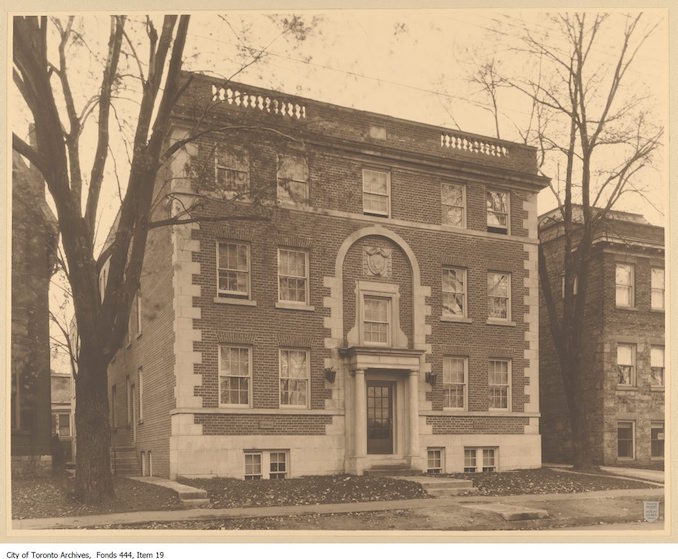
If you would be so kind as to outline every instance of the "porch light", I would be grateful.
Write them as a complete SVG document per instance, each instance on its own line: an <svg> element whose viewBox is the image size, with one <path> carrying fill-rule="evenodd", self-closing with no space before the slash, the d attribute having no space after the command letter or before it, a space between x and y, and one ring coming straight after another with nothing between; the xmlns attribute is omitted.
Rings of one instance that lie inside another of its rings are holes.
<svg viewBox="0 0 678 559"><path fill-rule="evenodd" d="M332 368L325 368L324 371L326 380L330 383L334 383L336 376L336 371Z"/></svg>
<svg viewBox="0 0 678 559"><path fill-rule="evenodd" d="M437 381L438 375L438 373L428 372L425 375L425 379L427 383L428 383L433 387L434 387Z"/></svg>

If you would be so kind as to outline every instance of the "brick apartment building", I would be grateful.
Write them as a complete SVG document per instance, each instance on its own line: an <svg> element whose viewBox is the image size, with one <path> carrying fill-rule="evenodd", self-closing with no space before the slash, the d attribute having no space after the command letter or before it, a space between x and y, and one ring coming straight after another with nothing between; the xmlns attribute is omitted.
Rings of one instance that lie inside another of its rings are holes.
<svg viewBox="0 0 678 559"><path fill-rule="evenodd" d="M612 211L595 234L588 281L583 353L585 393L594 463L607 465L642 464L658 464L664 461L664 430L665 366L668 361L665 354L664 329L665 322L664 239L663 228L649 224L640 214ZM564 462L571 460L571 436L562 380L549 325L549 317L542 299L540 314L540 382L542 413L541 427L544 462ZM561 275L564 238L558 214L556 209L540 217L540 233L554 293L564 296L563 279Z"/></svg>
<svg viewBox="0 0 678 559"><path fill-rule="evenodd" d="M537 174L535 151L530 147L370 113L196 75L174 111L173 139L185 137L199 124L205 128L231 128L207 134L178 154L158 180L154 219L168 218L170 194L173 212L199 201L203 221L151 230L139 292L130 321L129 343L117 354L109 372L114 454L119 467L170 477L218 475L252 479L349 472L388 467L449 472L534 468L541 466L538 389L537 193L548 182ZM245 215L252 219L225 219Z"/></svg>
<svg viewBox="0 0 678 559"><path fill-rule="evenodd" d="M51 466L50 413L50 353L49 330L49 284L55 261L58 235L56 219L45 201L44 181L38 170L27 165L18 153L12 152L12 290L11 333L11 466L13 474L49 470Z"/></svg>

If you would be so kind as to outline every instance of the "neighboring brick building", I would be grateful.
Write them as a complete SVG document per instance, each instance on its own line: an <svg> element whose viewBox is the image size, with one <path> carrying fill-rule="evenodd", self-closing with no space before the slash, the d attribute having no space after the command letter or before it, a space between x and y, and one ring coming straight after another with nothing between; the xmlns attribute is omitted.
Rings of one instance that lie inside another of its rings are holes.
<svg viewBox="0 0 678 559"><path fill-rule="evenodd" d="M668 361L664 349L664 305L665 295L664 272L664 229L650 224L639 214L612 211L595 235L590 262L582 356L584 390L594 463L612 465L661 463L664 459L664 429L665 365ZM549 325L549 319L542 296L540 312L540 377L542 412L541 430L544 462L571 461L571 435L562 380ZM555 296L561 295L557 311L562 312L563 281L561 276L564 241L561 222L556 209L540 217L540 234Z"/></svg>
<svg viewBox="0 0 678 559"><path fill-rule="evenodd" d="M168 217L165 195L172 194L174 212L199 200L206 220L151 230L138 299L134 305L128 346L120 350L109 370L114 454L133 458L144 473L173 477L218 475L249 478L351 472L386 466L448 472L539 467L541 458L538 391L537 193L548 181L538 175L534 148L337 106L196 75L174 112L173 138L182 138L196 126L228 129L206 135L177 155L157 180L155 219ZM251 219L222 219L247 214Z"/></svg>
<svg viewBox="0 0 678 559"><path fill-rule="evenodd" d="M27 165L18 153L13 152L12 165L12 254L11 405L11 452L13 473L51 469L50 414L50 354L49 331L49 284L55 262L57 237L56 220L46 203L43 178L37 170Z"/></svg>

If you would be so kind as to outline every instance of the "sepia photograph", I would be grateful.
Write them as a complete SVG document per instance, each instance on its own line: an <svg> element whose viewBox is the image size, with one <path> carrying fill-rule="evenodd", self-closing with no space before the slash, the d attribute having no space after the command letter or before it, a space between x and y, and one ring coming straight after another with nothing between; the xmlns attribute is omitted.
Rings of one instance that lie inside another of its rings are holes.
<svg viewBox="0 0 678 559"><path fill-rule="evenodd" d="M516 533L575 538L615 534L659 541L671 534L666 472L669 391L668 280L665 241L668 207L669 123L669 10L622 7L511 9L266 9L145 13L128 4L125 11L7 11L7 205L7 293L5 403L7 533L16 537L120 531L121 538L203 531L225 538L245 532L349 541L378 534L384 538Z"/></svg>

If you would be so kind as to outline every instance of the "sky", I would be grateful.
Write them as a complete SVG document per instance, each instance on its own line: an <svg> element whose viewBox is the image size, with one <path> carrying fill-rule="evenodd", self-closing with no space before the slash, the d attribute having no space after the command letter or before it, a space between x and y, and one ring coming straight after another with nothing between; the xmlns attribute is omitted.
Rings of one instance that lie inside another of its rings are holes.
<svg viewBox="0 0 678 559"><path fill-rule="evenodd" d="M494 59L503 74L533 76L538 66L536 59L516 50L525 26L554 50L562 49L565 43L546 25L551 14L541 11L437 10L388 10L384 9L281 12L231 11L225 13L197 12L192 15L185 52L184 68L224 78L234 76L236 81L349 107L488 136L496 136L494 117L488 106L488 97L471 78L482 64ZM662 10L647 10L641 21L640 32L656 27L639 51L626 77L622 96L639 99L650 120L660 125L667 121L668 67L667 27ZM88 39L88 49L73 47L69 61L77 103L81 106L96 89L99 65L95 54L106 47L108 17L104 14L77 21L78 28ZM654 224L664 224L665 157L663 148L658 150L654 167L644 170L635 181L644 195L630 194L622 198L616 208L641 213ZM125 146L119 139L113 142L98 224L97 245L101 246L119 207L119 188L124 190L127 169ZM604 99L605 77L615 63L624 26L636 12L610 11L591 59L598 71L591 80L600 87L599 103ZM500 135L503 139L519 141L518 130L526 126L532 107L525 97L504 87L498 93ZM134 120L136 105L128 100L136 94L133 83L116 101L123 129ZM14 91L10 90L10 108L16 131L27 129L28 115ZM282 31L282 22L297 15L303 22L304 40ZM94 150L94 119L82 139L85 169ZM539 195L540 214L555 207L554 197L547 189ZM561 170L555 160L547 161L542 171L557 184ZM133 14L129 34L141 40L139 21L141 16ZM595 164L605 167L616 155L609 151ZM253 53L266 52L259 61L240 71L243 65L251 62Z"/></svg>

